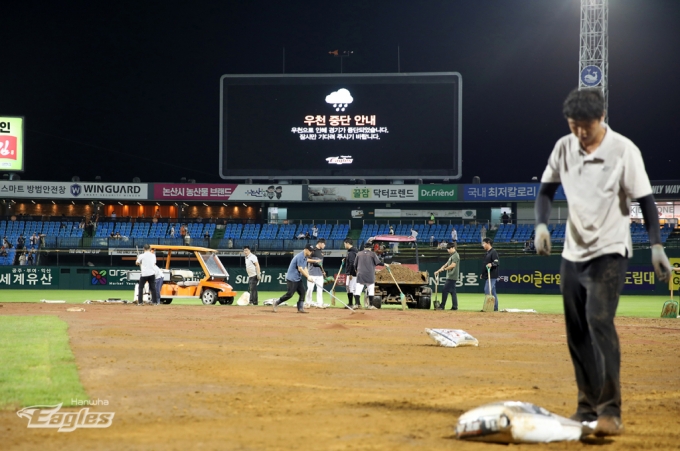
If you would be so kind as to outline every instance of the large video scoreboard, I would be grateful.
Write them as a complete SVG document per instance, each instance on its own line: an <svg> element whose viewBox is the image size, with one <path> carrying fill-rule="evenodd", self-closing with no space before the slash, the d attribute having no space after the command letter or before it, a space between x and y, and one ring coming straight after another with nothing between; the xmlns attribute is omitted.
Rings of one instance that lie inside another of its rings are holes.
<svg viewBox="0 0 680 451"><path fill-rule="evenodd" d="M220 174L223 179L272 177L291 179L403 178L456 179L461 177L461 133L462 81L459 73L399 73L394 74L258 75L224 75L221 79L220 138Z"/></svg>

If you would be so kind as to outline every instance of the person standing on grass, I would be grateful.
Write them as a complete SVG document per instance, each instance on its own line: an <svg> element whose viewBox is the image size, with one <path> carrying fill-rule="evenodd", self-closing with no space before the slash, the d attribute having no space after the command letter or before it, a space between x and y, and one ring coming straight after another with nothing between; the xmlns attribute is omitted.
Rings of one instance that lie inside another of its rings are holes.
<svg viewBox="0 0 680 451"><path fill-rule="evenodd" d="M563 112L571 132L557 141L544 171L535 205L536 222L535 245L538 255L550 255L551 239L547 225L554 196L561 183L568 201L569 210L566 236L562 255L560 288L563 296L568 347L573 363L578 391L576 412L570 418L582 422L598 421L593 434L600 437L618 435L625 430L621 418L620 347L614 319L626 276L628 259L634 254L629 225L631 200L639 202L651 244L651 260L657 276L663 283L670 278L671 266L661 243L658 215L653 193L640 150L628 139L614 131L605 122L604 97L599 89L574 89L563 103Z"/></svg>
<svg viewBox="0 0 680 451"><path fill-rule="evenodd" d="M357 273L354 295L355 293L355 302L357 306L361 306L361 295L365 286L368 299L364 307L368 309L372 306L375 288L375 267L380 264L380 260L376 254L371 251L371 245L365 242L363 251L357 253L355 260L356 275Z"/></svg>
<svg viewBox="0 0 680 451"><path fill-rule="evenodd" d="M309 281L313 280L310 276L307 269L307 258L311 256L314 251L314 246L308 244L301 252L295 255L290 264L286 274L287 292L280 298L273 303L273 312L277 312L277 307L291 298L297 292L299 296L297 307L298 313L309 313L303 309L306 292L306 285L301 281L302 275Z"/></svg>
<svg viewBox="0 0 680 451"><path fill-rule="evenodd" d="M451 294L452 300L452 305L451 310L458 310L458 303L456 289L456 284L459 277L459 269L460 257L456 250L456 245L453 243L447 243L447 250L450 256L446 264L433 273L436 275L446 270L446 281L443 289L442 290L442 300L439 310L445 310L445 306L449 294Z"/></svg>
<svg viewBox="0 0 680 451"><path fill-rule="evenodd" d="M353 244L353 240L350 238L346 238L343 243L345 248L348 252L345 261L346 287L348 298L348 306L351 308L354 302L354 292L356 284L356 271L355 262L358 249Z"/></svg>
<svg viewBox="0 0 680 451"><path fill-rule="evenodd" d="M306 303L314 305L319 308L324 308L323 297L323 287L325 272L323 268L323 250L325 249L326 243L325 239L319 238L312 254L308 260L308 271L313 281L309 281L305 298ZM317 291L316 304L312 304L312 298L315 287Z"/></svg>
<svg viewBox="0 0 680 451"><path fill-rule="evenodd" d="M153 252L152 252L149 244L144 244L143 248L144 252L137 257L136 265L141 267L141 273L138 285L138 304L143 305L143 296L145 284L148 282L151 296L151 302L154 303L157 297L156 293L155 276L154 266L156 265L156 258Z"/></svg>
<svg viewBox="0 0 680 451"><path fill-rule="evenodd" d="M495 299L494 311L498 311L498 299L496 291L496 284L498 277L498 271L499 257L497 252L493 247L493 241L489 238L484 237L482 245L486 252L483 262L484 266L481 278L484 280L490 279L491 290L489 290L489 282L484 283L484 291L486 295L492 294Z"/></svg>
<svg viewBox="0 0 680 451"><path fill-rule="evenodd" d="M160 305L162 287L164 280L163 271L156 265L154 265L154 279L156 291L156 297L153 301L156 305Z"/></svg>
<svg viewBox="0 0 680 451"><path fill-rule="evenodd" d="M245 265L249 280L249 289L250 299L249 303L252 305L258 305L258 294L257 287L261 277L261 269L257 257L253 254L248 246L244 246L243 250L245 258Z"/></svg>

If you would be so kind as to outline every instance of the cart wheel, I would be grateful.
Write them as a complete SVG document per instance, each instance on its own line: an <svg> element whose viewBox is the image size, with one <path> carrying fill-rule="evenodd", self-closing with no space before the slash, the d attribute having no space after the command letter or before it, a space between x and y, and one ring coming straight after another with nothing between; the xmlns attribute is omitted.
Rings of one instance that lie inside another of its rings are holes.
<svg viewBox="0 0 680 451"><path fill-rule="evenodd" d="M160 301L162 305L163 304L167 305L172 303L172 299L170 298L171 299L166 298L162 298Z"/></svg>
<svg viewBox="0 0 680 451"><path fill-rule="evenodd" d="M225 298L218 298L218 302L222 305L232 305L234 301L234 297L227 297Z"/></svg>
<svg viewBox="0 0 680 451"><path fill-rule="evenodd" d="M380 309L382 305L382 299L381 297L376 295L375 297L374 295L371 305L374 307L378 309Z"/></svg>
<svg viewBox="0 0 680 451"><path fill-rule="evenodd" d="M204 290L201 296L202 303L206 305L213 305L216 303L217 299L217 293L215 290L211 289L207 289L205 290Z"/></svg>
<svg viewBox="0 0 680 451"><path fill-rule="evenodd" d="M425 309L429 310L431 306L431 297L428 295L421 295L418 299L417 304L417 308L421 309Z"/></svg>

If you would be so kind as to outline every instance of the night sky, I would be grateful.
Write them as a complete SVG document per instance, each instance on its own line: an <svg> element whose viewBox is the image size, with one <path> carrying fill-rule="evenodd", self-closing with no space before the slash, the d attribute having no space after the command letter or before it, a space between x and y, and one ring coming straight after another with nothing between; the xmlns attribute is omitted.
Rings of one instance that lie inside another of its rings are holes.
<svg viewBox="0 0 680 451"><path fill-rule="evenodd" d="M463 182L468 183L477 174L483 182L525 182L541 174L555 141L569 131L561 114L562 100L578 83L580 0L463 0L303 2L214 1L50 2L26 1L5 3L0 18L0 114L26 116L26 169L21 179L66 181L76 174L84 181L99 175L104 181L129 182L137 175L144 182L177 182L182 177L218 184L219 79L222 74L282 73L282 47L286 48L285 73L339 73L340 60L327 54L332 50L352 50L353 56L344 60L345 73L397 72L397 45L401 50L401 72L459 71L463 78ZM641 148L651 180L679 179L680 157L676 142L680 137L678 102L680 98L680 0L615 0L609 6L610 127L632 139Z"/></svg>

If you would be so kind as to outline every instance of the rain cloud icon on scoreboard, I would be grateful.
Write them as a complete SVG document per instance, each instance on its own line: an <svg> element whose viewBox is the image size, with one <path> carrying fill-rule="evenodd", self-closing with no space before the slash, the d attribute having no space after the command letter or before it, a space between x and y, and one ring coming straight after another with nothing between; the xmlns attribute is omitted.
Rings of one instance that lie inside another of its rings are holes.
<svg viewBox="0 0 680 451"><path fill-rule="evenodd" d="M344 88L342 88L326 96L325 102L329 104L332 104L336 111L345 111L348 105L353 102L353 98L348 90Z"/></svg>

